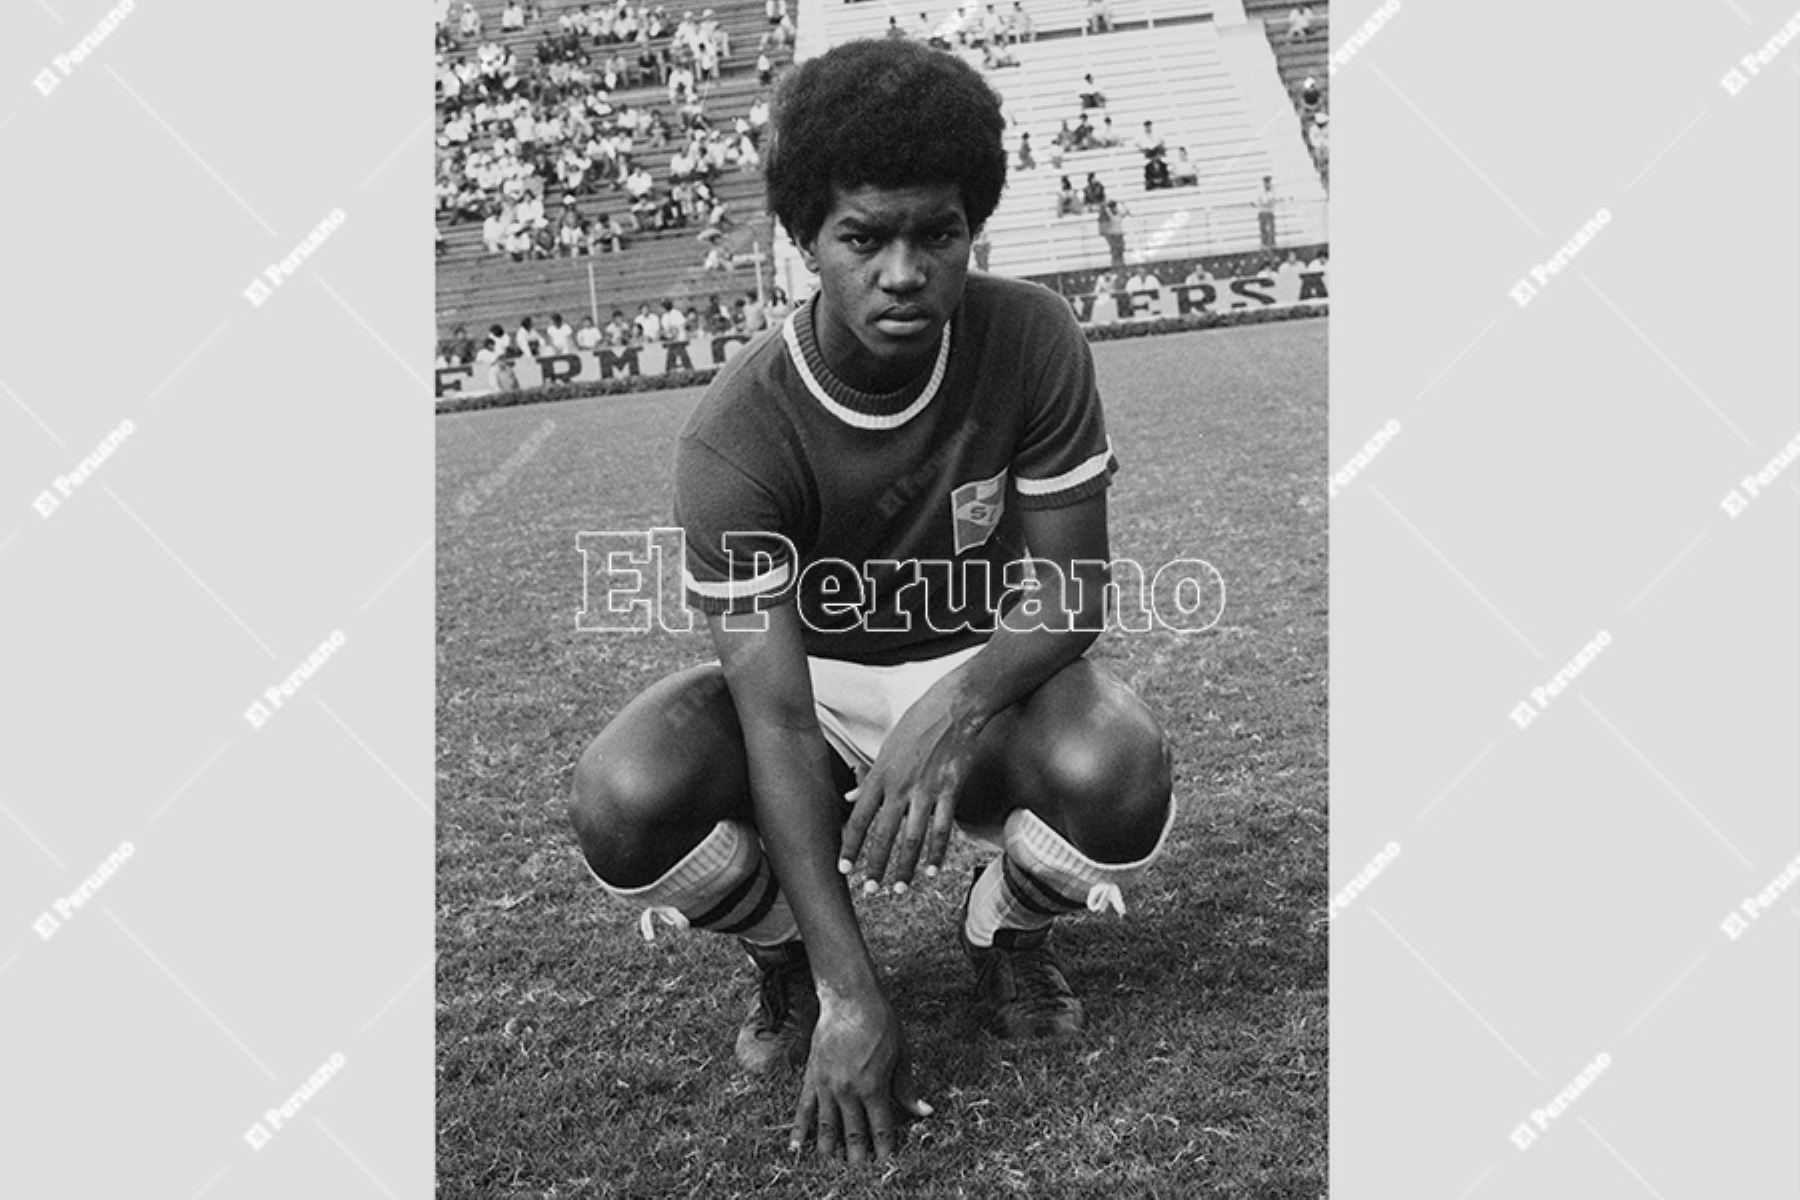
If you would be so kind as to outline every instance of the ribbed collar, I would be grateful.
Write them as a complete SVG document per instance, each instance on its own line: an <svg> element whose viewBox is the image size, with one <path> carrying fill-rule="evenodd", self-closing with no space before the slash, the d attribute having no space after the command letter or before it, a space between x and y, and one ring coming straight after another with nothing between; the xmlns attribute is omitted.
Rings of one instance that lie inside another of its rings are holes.
<svg viewBox="0 0 1800 1200"><path fill-rule="evenodd" d="M858 429L885 430L899 427L924 410L938 392L946 372L950 353L950 321L943 329L933 370L893 393L879 394L860 391L843 382L829 369L817 341L814 320L818 294L792 311L784 327L783 337L797 369L811 394L836 418Z"/></svg>

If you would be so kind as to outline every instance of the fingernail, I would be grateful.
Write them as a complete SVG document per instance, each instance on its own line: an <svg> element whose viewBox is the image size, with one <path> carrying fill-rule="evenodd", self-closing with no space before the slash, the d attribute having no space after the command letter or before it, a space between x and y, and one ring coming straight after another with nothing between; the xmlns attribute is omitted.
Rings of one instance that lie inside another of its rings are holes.
<svg viewBox="0 0 1800 1200"><path fill-rule="evenodd" d="M928 1116L933 1115L934 1109L930 1104L922 1100L917 1102L919 1111L923 1116Z"/></svg>
<svg viewBox="0 0 1800 1200"><path fill-rule="evenodd" d="M853 868L852 862L846 858L840 858L837 865L840 873L845 875L849 875Z"/></svg>
<svg viewBox="0 0 1800 1200"><path fill-rule="evenodd" d="M879 885L877 881L873 879L865 880L863 887L864 894L873 894L879 890Z"/></svg>
<svg viewBox="0 0 1800 1200"><path fill-rule="evenodd" d="M908 889L908 885L903 881L894 883L893 891L897 895L905 894Z"/></svg>

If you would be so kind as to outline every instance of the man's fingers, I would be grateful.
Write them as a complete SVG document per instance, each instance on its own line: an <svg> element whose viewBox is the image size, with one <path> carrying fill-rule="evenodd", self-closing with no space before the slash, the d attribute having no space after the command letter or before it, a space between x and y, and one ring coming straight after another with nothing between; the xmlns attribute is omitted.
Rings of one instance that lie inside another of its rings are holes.
<svg viewBox="0 0 1800 1200"><path fill-rule="evenodd" d="M794 1115L789 1144L790 1150L799 1150L804 1144L811 1129L818 1106L815 1092L809 1085L803 1084L801 1096Z"/></svg>
<svg viewBox="0 0 1800 1200"><path fill-rule="evenodd" d="M897 1153L899 1146L899 1132L894 1109L885 1096L871 1101L868 1109L873 1142L874 1156L878 1161L890 1158Z"/></svg>
<svg viewBox="0 0 1800 1200"><path fill-rule="evenodd" d="M907 813L895 861L895 874L901 883L910 883L917 866L922 845L934 805L916 804Z"/></svg>
<svg viewBox="0 0 1800 1200"><path fill-rule="evenodd" d="M844 825L841 836L839 869L842 874L849 874L861 850L869 827L881 807L882 789L878 780L864 779L852 793L856 797L851 812Z"/></svg>
<svg viewBox="0 0 1800 1200"><path fill-rule="evenodd" d="M928 875L935 875L946 857L954 829L955 807L953 802L947 800L938 806L933 815L928 845L923 859Z"/></svg>
<svg viewBox="0 0 1800 1200"><path fill-rule="evenodd" d="M871 1145L870 1133L861 1102L853 1098L839 1105L839 1110L842 1120L842 1136L847 1158L851 1164L864 1164L870 1159Z"/></svg>
<svg viewBox="0 0 1800 1200"><path fill-rule="evenodd" d="M834 1104L828 1103L819 1108L817 1123L818 1127L817 1145L819 1157L831 1158L836 1156L839 1150L840 1143L838 1110Z"/></svg>
<svg viewBox="0 0 1800 1200"><path fill-rule="evenodd" d="M899 824L906 814L905 805L900 797L893 797L883 808L870 831L865 847L867 857L865 866L869 880L876 881L882 879L886 872Z"/></svg>

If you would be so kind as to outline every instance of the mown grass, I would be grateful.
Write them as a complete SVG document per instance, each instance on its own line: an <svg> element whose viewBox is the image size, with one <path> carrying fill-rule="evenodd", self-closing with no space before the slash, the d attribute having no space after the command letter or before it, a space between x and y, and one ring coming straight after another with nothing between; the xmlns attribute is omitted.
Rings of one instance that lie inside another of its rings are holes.
<svg viewBox="0 0 1800 1200"><path fill-rule="evenodd" d="M576 532L667 525L671 444L697 393L607 397L439 419L438 1184L443 1197L738 1196L1322 1197L1326 1190L1326 727L1325 322L1302 322L1096 345L1110 428L1124 468L1111 494L1113 552L1153 566L1180 556L1211 561L1228 585L1225 617L1206 634L1109 634L1092 652L1158 710L1176 743L1179 818L1164 858L1127 897L1131 916L1069 920L1057 933L1064 962L1089 1008L1090 1030L1072 1043L1013 1046L979 1031L964 1010L969 977L955 938L955 912L976 853L959 843L945 877L909 896L859 900L865 927L908 1028L922 1091L936 1108L895 1163L853 1171L786 1152L795 1082L746 1080L734 1070L730 1046L747 997L748 968L725 940L698 935L639 941L632 912L604 897L578 861L564 813L571 767L588 739L635 692L670 669L709 657L704 634L599 635L575 630L583 583Z"/></svg>

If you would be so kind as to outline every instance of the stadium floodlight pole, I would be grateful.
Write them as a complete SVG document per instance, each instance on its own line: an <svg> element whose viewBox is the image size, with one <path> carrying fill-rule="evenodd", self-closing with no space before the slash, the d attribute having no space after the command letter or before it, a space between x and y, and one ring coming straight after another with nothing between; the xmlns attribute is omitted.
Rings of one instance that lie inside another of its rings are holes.
<svg viewBox="0 0 1800 1200"><path fill-rule="evenodd" d="M596 287L592 262L591 258L586 266L589 292L590 296L590 311L595 328L600 327Z"/></svg>

